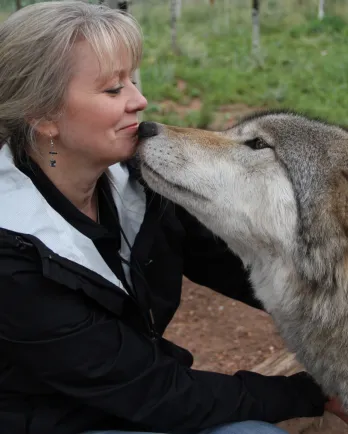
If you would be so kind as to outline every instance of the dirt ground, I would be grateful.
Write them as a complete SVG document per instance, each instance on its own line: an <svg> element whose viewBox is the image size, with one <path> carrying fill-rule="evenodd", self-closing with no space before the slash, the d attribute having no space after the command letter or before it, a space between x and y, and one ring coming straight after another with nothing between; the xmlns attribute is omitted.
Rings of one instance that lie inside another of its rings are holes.
<svg viewBox="0 0 348 434"><path fill-rule="evenodd" d="M279 349L283 348L282 340L278 335L269 317L266 313L232 300L209 289L195 284L186 279L184 281L182 303L171 325L167 330L167 336L178 344L187 347L195 356L194 368L212 370L229 374L241 369L250 369L260 363Z"/></svg>
<svg viewBox="0 0 348 434"><path fill-rule="evenodd" d="M195 284L185 278L183 285L182 303L174 319L166 332L166 337L188 349L193 353L195 360L193 368L231 374L240 369L251 369L269 357L275 352L284 348L282 341L278 335L268 314L227 298L207 288ZM322 426L318 428L314 427L303 428L301 421L294 421L281 427L291 434L348 434L348 427L334 416L328 416L321 422L319 418L314 422Z"/></svg>

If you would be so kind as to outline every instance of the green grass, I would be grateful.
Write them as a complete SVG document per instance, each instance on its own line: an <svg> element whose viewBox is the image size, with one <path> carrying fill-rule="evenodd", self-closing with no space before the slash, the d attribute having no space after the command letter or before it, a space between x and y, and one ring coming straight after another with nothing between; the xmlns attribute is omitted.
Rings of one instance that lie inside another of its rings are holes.
<svg viewBox="0 0 348 434"><path fill-rule="evenodd" d="M1 22L6 19L9 15L9 13L4 11L1 11L0 9L0 22Z"/></svg>
<svg viewBox="0 0 348 434"><path fill-rule="evenodd" d="M329 15L321 22L316 19L316 1L308 8L309 0L303 8L289 7L297 1L281 1L268 2L268 8L263 10L261 21L262 64L258 62L251 56L251 36L250 9L244 3L231 2L229 21L226 11L200 3L199 9L193 2L183 10L183 15L179 27L179 44L182 55L176 56L171 52L169 16L166 6L154 6L149 17L134 6L134 13L142 24L145 37L144 59L141 70L143 91L151 103L145 118L163 122L194 126L204 126L210 122L212 111L225 104L242 103L259 107L292 109L339 123L348 124L348 24L346 20L348 11L342 2L336 2L336 7L330 10L340 15ZM183 118L177 113L163 114L156 103L169 99L185 105L190 98L198 96L202 100L204 113ZM187 84L185 91L178 91L177 80L184 80Z"/></svg>
<svg viewBox="0 0 348 434"><path fill-rule="evenodd" d="M206 0L183 0L183 12L178 28L178 41L181 53L178 57L172 52L170 27L169 0L133 0L132 11L142 25L145 39L144 56L141 70L142 90L150 102L144 118L177 125L205 127L211 123L214 113L220 107L227 104L241 103L257 107L292 109L342 124L348 124L348 6L346 0L327 0L327 17L321 22L316 19L318 0L262 0L261 29L262 63L251 56L251 13L249 0L230 0L228 9L224 9L224 1L217 0L214 7L209 6ZM182 106L189 105L191 98L199 98L203 104L201 110L173 110L169 113L163 110L161 102L171 100ZM13 1L1 0L6 3L2 17L13 7ZM186 83L185 90L179 90L177 84L180 79Z"/></svg>

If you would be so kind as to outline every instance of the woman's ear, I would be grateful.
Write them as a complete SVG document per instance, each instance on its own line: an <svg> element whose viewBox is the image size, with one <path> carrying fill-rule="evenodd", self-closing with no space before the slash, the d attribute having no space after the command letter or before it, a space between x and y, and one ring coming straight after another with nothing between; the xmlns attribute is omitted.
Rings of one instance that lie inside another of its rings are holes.
<svg viewBox="0 0 348 434"><path fill-rule="evenodd" d="M57 123L53 120L43 119L39 120L35 119L28 119L28 123L32 126L35 131L36 132L42 136L47 137L55 137L59 134Z"/></svg>

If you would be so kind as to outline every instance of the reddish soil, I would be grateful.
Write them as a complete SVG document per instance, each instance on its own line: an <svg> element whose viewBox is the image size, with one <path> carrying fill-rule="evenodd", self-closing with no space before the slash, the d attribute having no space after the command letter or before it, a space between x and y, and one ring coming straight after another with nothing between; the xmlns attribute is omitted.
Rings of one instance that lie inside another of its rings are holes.
<svg viewBox="0 0 348 434"><path fill-rule="evenodd" d="M183 287L182 303L171 325L167 330L167 336L178 344L183 346L192 351L195 356L194 368L217 371L230 374L240 369L250 369L264 360L277 350L283 348L282 341L278 335L268 314L245 305L237 301L232 300L209 289L195 284L185 278Z"/></svg>

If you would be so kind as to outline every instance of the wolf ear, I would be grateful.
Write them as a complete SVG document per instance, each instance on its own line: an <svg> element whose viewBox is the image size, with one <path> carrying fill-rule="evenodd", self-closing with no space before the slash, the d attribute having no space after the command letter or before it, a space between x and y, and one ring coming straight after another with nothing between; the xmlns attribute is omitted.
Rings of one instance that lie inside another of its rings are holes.
<svg viewBox="0 0 348 434"><path fill-rule="evenodd" d="M335 188L333 208L335 214L347 238L348 238L348 170L342 169L339 174L335 184Z"/></svg>
<svg viewBox="0 0 348 434"><path fill-rule="evenodd" d="M300 215L298 233L298 254L295 260L297 268L301 271L302 277L314 286L323 290L333 289L337 284L336 279L339 268L336 267L343 262L347 263L346 258L348 250L348 170L342 169L336 172L335 176L330 178L330 171L320 170L316 175L309 178L313 183L306 184L301 188L306 192L313 191L313 195L303 194L299 196ZM303 180L305 174L302 173L299 179Z"/></svg>
<svg viewBox="0 0 348 434"><path fill-rule="evenodd" d="M333 196L333 210L340 228L343 232L342 249L342 255L341 260L337 266L336 273L336 282L344 288L348 287L348 170L342 168L337 177L335 185L335 192Z"/></svg>

